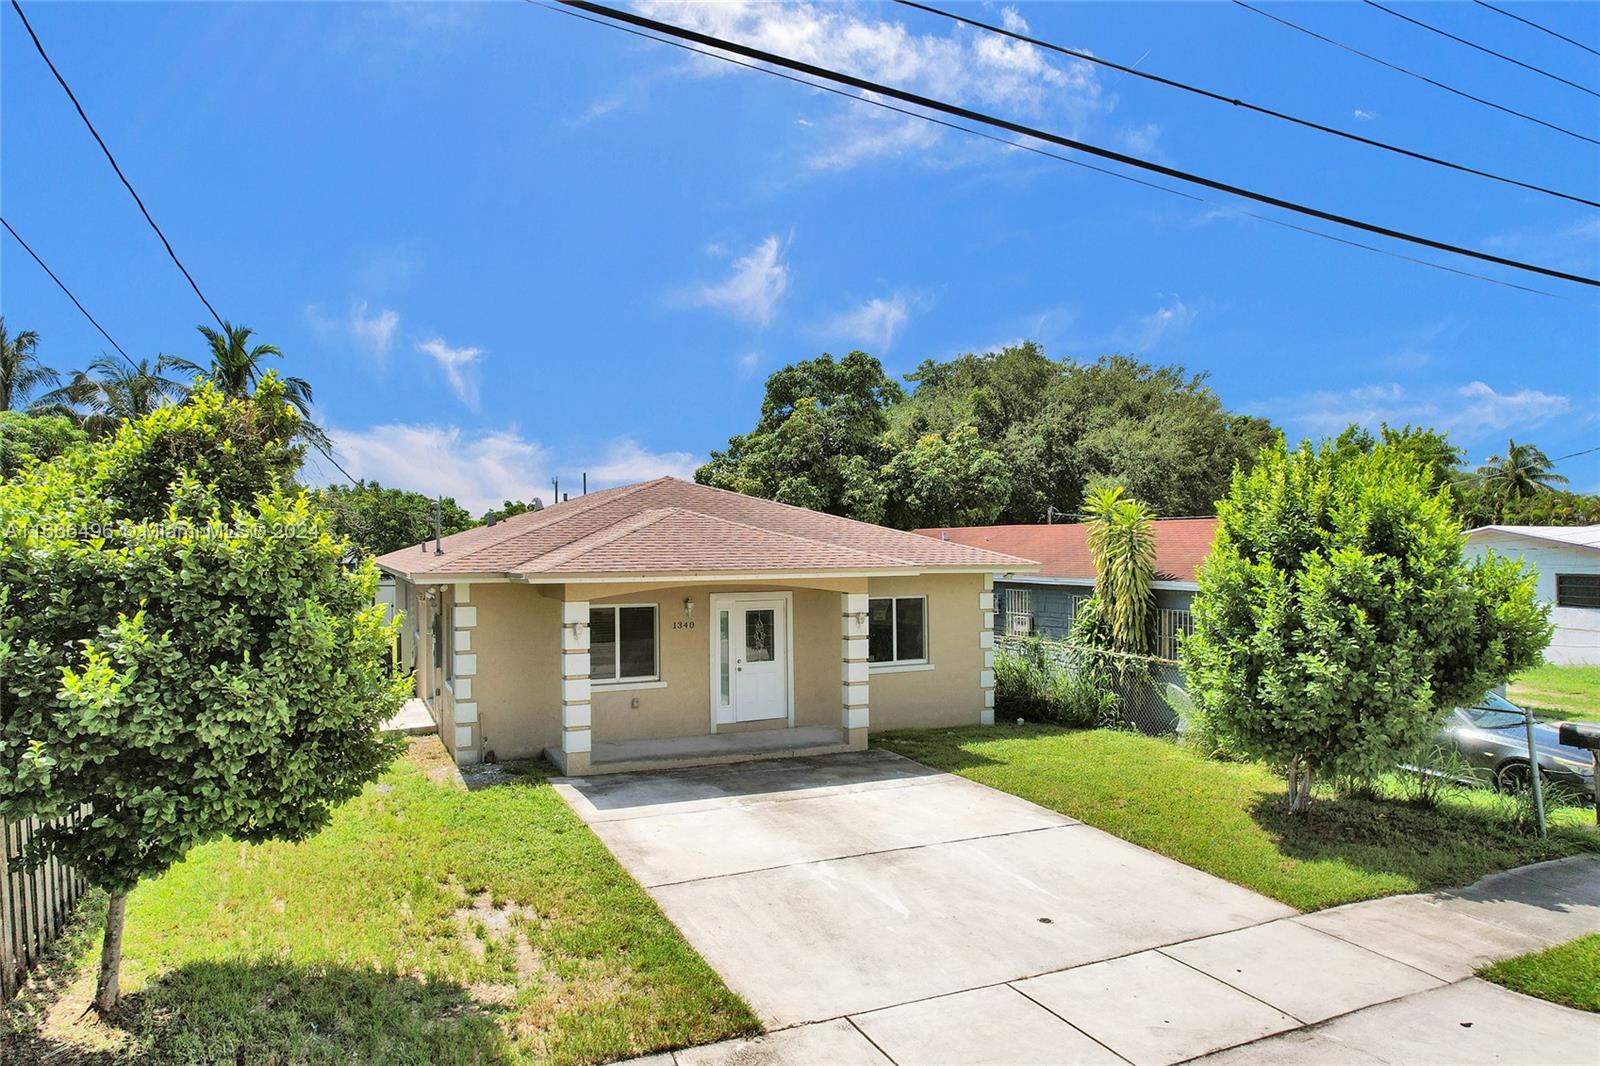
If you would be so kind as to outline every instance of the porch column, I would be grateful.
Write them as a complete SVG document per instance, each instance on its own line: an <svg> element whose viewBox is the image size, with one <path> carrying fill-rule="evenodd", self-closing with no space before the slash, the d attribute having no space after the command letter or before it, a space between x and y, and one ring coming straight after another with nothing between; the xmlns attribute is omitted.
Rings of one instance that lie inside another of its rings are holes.
<svg viewBox="0 0 1600 1066"><path fill-rule="evenodd" d="M995 651L994 624L995 613L994 592L994 576L986 573L983 577L983 587L979 597L980 618L982 627L979 639L982 652L982 665L980 673L980 686L983 703L980 713L980 723L984 725L994 725L995 682L994 675Z"/></svg>
<svg viewBox="0 0 1600 1066"><path fill-rule="evenodd" d="M587 600L563 602L561 608L561 670L562 724L561 743L563 772L567 774L585 774L590 770L591 736L589 604Z"/></svg>
<svg viewBox="0 0 1600 1066"><path fill-rule="evenodd" d="M842 593L842 687L843 699L842 722L848 742L852 748L863 749L867 746L869 719L868 626L868 595L864 593Z"/></svg>

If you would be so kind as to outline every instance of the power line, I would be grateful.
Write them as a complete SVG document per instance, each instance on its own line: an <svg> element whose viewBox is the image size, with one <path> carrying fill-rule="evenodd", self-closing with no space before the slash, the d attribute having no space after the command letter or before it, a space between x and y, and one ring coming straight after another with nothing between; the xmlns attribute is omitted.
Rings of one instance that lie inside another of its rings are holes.
<svg viewBox="0 0 1600 1066"><path fill-rule="evenodd" d="M1489 3L1485 0L1473 0L1479 5L1507 17L1524 24L1534 29L1571 44L1593 55L1600 57L1600 52L1590 46L1494 4Z"/></svg>
<svg viewBox="0 0 1600 1066"><path fill-rule="evenodd" d="M1421 161L1590 206L1600 207L1600 201L1594 200L1490 172L1296 116L1099 57L1087 52L1062 46L1004 27L912 0L895 0L898 4L1087 62L1107 67L1135 77L1331 135Z"/></svg>
<svg viewBox="0 0 1600 1066"><path fill-rule="evenodd" d="M119 178L138 206L145 219L161 241L168 255L183 275L197 296L221 327L226 331L227 325L202 292L191 274L178 257L172 246L123 172L116 159L87 115L72 89L51 60L17 0L11 0L11 5L21 20L36 49L72 103L80 117L105 155Z"/></svg>
<svg viewBox="0 0 1600 1066"><path fill-rule="evenodd" d="M1203 205L1220 207L1217 201L1079 160L1029 144L1004 138L973 128L898 106L870 96L860 96L826 84L812 81L730 56L724 53L702 48L573 11L551 6L538 0L524 0L540 9L562 15L785 80L804 87L829 93L857 103L869 105L987 140L1005 147L1031 153ZM1554 293L1412 256L1374 245L1341 237L1246 209L1238 209L1241 215L1299 233L1437 270L1532 294L1559 299Z"/></svg>
<svg viewBox="0 0 1600 1066"><path fill-rule="evenodd" d="M1600 140L1554 123L1475 95L1355 48L1253 5L1243 0L1231 0L1234 4L1260 16L1394 71L1421 81L1458 96L1586 142L1600 146Z"/></svg>
<svg viewBox="0 0 1600 1066"><path fill-rule="evenodd" d="M560 4L657 32L873 93L884 95L918 106L1082 152L1175 179L1374 234L1517 269L1600 288L1600 280L1452 244L1301 204L1126 154L893 87L586 0L556 0Z"/></svg>
<svg viewBox="0 0 1600 1066"><path fill-rule="evenodd" d="M1416 26L1481 52L1584 92L1592 96L1600 97L1600 92L1539 67L1469 40L1460 36L1407 15L1374 0L1362 0L1369 6Z"/></svg>
<svg viewBox="0 0 1600 1066"><path fill-rule="evenodd" d="M135 362L37 253L20 235L6 219L0 216L0 224L17 242L61 290L84 317L113 347L135 373L144 373L144 369ZM313 447L353 484L359 484L332 455L331 449L314 440L309 440Z"/></svg>
<svg viewBox="0 0 1600 1066"><path fill-rule="evenodd" d="M4 218L0 216L0 223L60 289L80 312L113 347L136 372L140 369L116 341L84 306L66 285Z"/></svg>

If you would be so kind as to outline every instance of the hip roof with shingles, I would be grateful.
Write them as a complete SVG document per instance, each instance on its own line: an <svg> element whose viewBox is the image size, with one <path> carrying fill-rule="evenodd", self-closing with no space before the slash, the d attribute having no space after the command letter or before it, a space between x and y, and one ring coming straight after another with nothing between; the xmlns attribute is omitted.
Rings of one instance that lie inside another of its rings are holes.
<svg viewBox="0 0 1600 1066"><path fill-rule="evenodd" d="M945 569L1030 570L1036 565L1028 559L952 541L948 542L667 477L644 483L605 490L443 538L437 555L430 542L389 553L377 559L383 569L406 576L497 575L530 579L588 574L637 574L850 571L918 571Z"/></svg>

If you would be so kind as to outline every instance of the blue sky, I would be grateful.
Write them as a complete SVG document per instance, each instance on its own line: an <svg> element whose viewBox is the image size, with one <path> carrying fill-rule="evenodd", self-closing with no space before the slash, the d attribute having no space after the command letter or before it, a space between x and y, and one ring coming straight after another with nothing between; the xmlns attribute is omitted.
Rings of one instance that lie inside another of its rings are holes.
<svg viewBox="0 0 1600 1066"><path fill-rule="evenodd" d="M1228 406L1269 417L1295 435L1332 433L1349 421L1417 421L1447 429L1479 461L1514 433L1557 455L1600 443L1600 295L1550 281L1559 299L1535 296L1294 233L1244 217L1222 196L1206 207L520 4L34 4L27 7L37 32L213 304L288 352L287 369L308 377L347 467L388 484L456 495L475 510L590 475L591 486L689 470L754 420L764 374L794 359L864 347L898 375L921 361L1033 337L1057 357L1124 351L1206 372ZM1039 52L894 5L643 6L662 16L1242 184L1439 238L1593 274L1600 273L1600 212L1362 148ZM1454 98L1225 3L971 4L976 18L1021 20L1046 39L1430 153L1595 197L1600 149ZM3 14L0 207L129 353L196 355L204 310L165 255L7 8ZM1301 23L1501 102L1600 136L1595 99L1354 4L1271 5ZM0 261L7 326L39 330L47 363L81 367L107 346L8 237ZM1600 60L1478 6L1405 4L1407 12L1598 87ZM1519 13L1592 43L1600 40L1595 5L1520 4ZM1562 464L1577 488L1600 492L1600 454Z"/></svg>

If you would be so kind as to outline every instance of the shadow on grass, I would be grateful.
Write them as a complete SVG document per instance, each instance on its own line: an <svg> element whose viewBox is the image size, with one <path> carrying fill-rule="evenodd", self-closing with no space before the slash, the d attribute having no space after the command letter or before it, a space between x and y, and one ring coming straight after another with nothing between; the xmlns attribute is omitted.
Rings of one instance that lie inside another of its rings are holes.
<svg viewBox="0 0 1600 1066"><path fill-rule="evenodd" d="M1289 814L1284 793L1262 795L1252 806L1250 814L1285 856L1305 861L1337 861L1362 871L1413 878L1423 889L1466 886L1495 871L1585 853L1600 853L1600 836L1577 829L1552 827L1549 836L1542 839L1503 810L1447 802L1436 805L1367 796L1317 796L1303 814Z"/></svg>
<svg viewBox="0 0 1600 1066"><path fill-rule="evenodd" d="M438 1063L483 1066L513 1061L493 1008L474 1001L467 989L455 984L339 966L306 967L275 961L237 962L192 962L162 975L123 999L90 1040L80 1043L56 1024L19 1035L19 1061L101 1064L136 1060L154 1063Z"/></svg>

